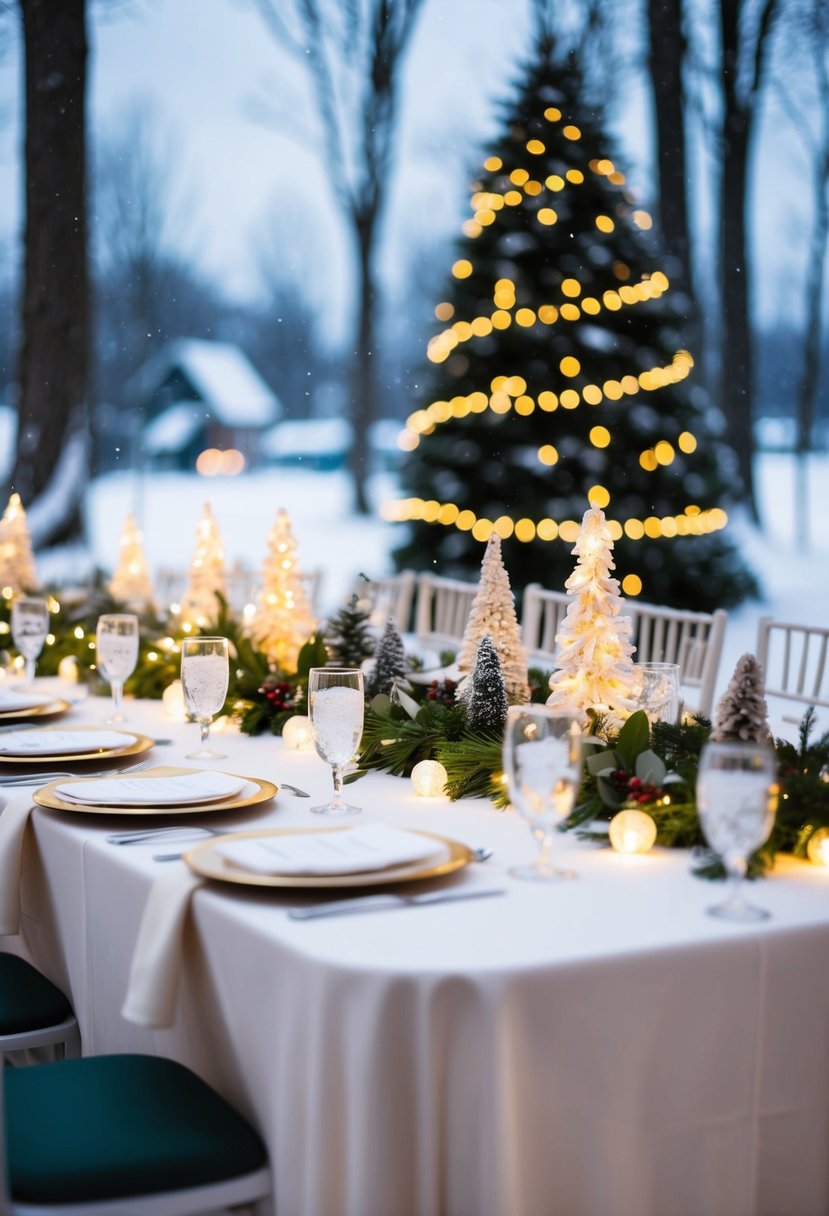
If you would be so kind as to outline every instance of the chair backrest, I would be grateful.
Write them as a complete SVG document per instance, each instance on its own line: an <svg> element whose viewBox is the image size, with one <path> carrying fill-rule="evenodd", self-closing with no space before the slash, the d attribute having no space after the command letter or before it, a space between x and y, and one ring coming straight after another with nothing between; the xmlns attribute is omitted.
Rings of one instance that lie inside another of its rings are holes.
<svg viewBox="0 0 829 1216"><path fill-rule="evenodd" d="M375 579L360 576L354 587L354 592L362 602L368 601L371 608L371 623L382 628L390 616L401 633L407 632L410 628L416 581L415 571L405 570L397 574Z"/></svg>
<svg viewBox="0 0 829 1216"><path fill-rule="evenodd" d="M573 601L566 593L546 590L539 584L529 584L524 590L521 625L522 639L527 655L529 665L552 669L555 665L557 649L555 639L568 608Z"/></svg>
<svg viewBox="0 0 829 1216"><path fill-rule="evenodd" d="M679 664L681 685L695 690L692 703L687 707L710 717L727 622L727 613L720 608L712 614L686 611L643 603L631 604L628 600L628 610L633 620L637 662L665 662Z"/></svg>
<svg viewBox="0 0 829 1216"><path fill-rule="evenodd" d="M458 649L463 638L470 610L478 590L478 585L425 573L418 576L415 618L415 633L419 642L437 649Z"/></svg>
<svg viewBox="0 0 829 1216"><path fill-rule="evenodd" d="M764 617L759 621L756 654L765 674L765 691L768 695L822 708L829 708L829 666L826 661L829 650L829 627L792 624L775 621L770 617Z"/></svg>

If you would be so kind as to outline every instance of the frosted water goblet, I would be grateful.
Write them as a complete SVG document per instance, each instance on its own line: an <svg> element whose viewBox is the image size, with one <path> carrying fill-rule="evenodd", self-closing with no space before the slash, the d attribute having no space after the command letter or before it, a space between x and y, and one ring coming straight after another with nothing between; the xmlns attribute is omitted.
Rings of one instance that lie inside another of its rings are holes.
<svg viewBox="0 0 829 1216"><path fill-rule="evenodd" d="M527 821L539 847L533 863L509 870L514 877L539 881L556 881L577 877L574 871L557 869L550 860L555 829L572 811L579 788L582 760L582 736L579 722L570 714L539 705L511 706L507 714L503 746L503 761L511 803Z"/></svg>
<svg viewBox="0 0 829 1216"><path fill-rule="evenodd" d="M213 718L222 708L226 700L229 680L229 655L228 640L223 637L199 637L185 639L182 643L181 666L182 690L186 707L190 715L197 720L200 730L200 744L196 751L187 755L186 759L207 760L226 758L224 754L209 747L209 731Z"/></svg>
<svg viewBox="0 0 829 1216"><path fill-rule="evenodd" d="M651 724L658 721L677 723L680 711L680 669L678 664L657 662L653 663L648 662L635 665L638 679L637 696L638 707L645 711Z"/></svg>
<svg viewBox="0 0 829 1216"><path fill-rule="evenodd" d="M710 916L747 923L769 918L768 912L747 902L742 893L742 885L750 855L767 840L772 828L777 807L776 759L772 748L760 744L737 742L709 742L702 748L696 790L698 811L703 831L710 847L721 857L731 884L725 901L706 909Z"/></svg>
<svg viewBox="0 0 829 1216"><path fill-rule="evenodd" d="M40 597L21 597L12 604L11 629L14 644L25 661L26 681L30 686L34 683L37 659L41 653L45 639L49 631L49 613L47 601Z"/></svg>
<svg viewBox="0 0 829 1216"><path fill-rule="evenodd" d="M134 670L138 659L139 635L139 625L137 616L130 614L104 614L99 617L96 632L96 661L98 669L111 686L113 711L106 724L117 724L126 721L123 711L123 685Z"/></svg>
<svg viewBox="0 0 829 1216"><path fill-rule="evenodd" d="M333 816L341 816L359 813L362 808L346 803L342 795L343 773L344 767L357 752L363 731L365 701L363 673L357 668L311 668L309 675L308 693L309 713L316 751L332 768L334 795L329 803L310 808L313 812Z"/></svg>

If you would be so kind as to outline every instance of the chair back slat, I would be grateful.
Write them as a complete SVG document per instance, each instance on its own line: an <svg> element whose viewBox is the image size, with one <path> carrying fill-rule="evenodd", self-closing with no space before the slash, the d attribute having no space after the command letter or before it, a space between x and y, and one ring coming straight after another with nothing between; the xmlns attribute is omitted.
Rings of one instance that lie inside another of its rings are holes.
<svg viewBox="0 0 829 1216"><path fill-rule="evenodd" d="M417 581L417 597L415 609L415 633L419 642L437 649L452 648L457 650L463 639L470 610L478 590L478 585L429 574L421 574Z"/></svg>
<svg viewBox="0 0 829 1216"><path fill-rule="evenodd" d="M763 617L758 625L757 656L764 670L766 695L821 708L829 708L829 673L827 669L827 655L829 651L829 627L805 625L774 621L771 617Z"/></svg>
<svg viewBox="0 0 829 1216"><path fill-rule="evenodd" d="M556 639L569 606L573 601L566 593L546 590L538 584L529 584L524 590L521 625L522 639L530 665L551 669L555 666L557 649Z"/></svg>
<svg viewBox="0 0 829 1216"><path fill-rule="evenodd" d="M410 629L412 608L416 583L416 574L410 570L405 570L396 574L378 578L360 577L353 589L359 600L369 605L371 624L383 628L390 617L400 632L405 633Z"/></svg>

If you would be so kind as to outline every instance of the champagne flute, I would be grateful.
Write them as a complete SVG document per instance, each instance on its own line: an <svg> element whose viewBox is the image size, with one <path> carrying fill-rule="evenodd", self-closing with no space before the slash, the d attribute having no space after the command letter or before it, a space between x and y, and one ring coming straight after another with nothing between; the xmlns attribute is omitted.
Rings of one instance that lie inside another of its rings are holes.
<svg viewBox="0 0 829 1216"><path fill-rule="evenodd" d="M209 748L209 730L213 718L222 708L226 699L229 679L229 657L228 640L223 637L199 637L185 639L182 643L181 666L181 677L183 694L188 713L197 720L200 730L200 745L196 751L187 755L188 760L223 759L226 755Z"/></svg>
<svg viewBox="0 0 829 1216"><path fill-rule="evenodd" d="M38 597L21 597L13 602L11 618L11 630L14 643L25 661L26 681L30 686L34 684L37 659L41 653L46 636L49 631L49 612L46 599Z"/></svg>
<svg viewBox="0 0 829 1216"><path fill-rule="evenodd" d="M579 723L571 714L559 712L545 706L535 704L510 707L507 714L503 747L503 763L512 804L527 821L540 847L532 864L511 869L512 876L524 879L547 881L574 878L576 872L555 868L550 859L555 828L572 812L579 786L582 758L581 731Z"/></svg>
<svg viewBox="0 0 829 1216"><path fill-rule="evenodd" d="M639 708L644 709L651 724L658 721L678 723L680 710L680 669L678 664L657 662L635 664L638 677L637 699Z"/></svg>
<svg viewBox="0 0 829 1216"><path fill-rule="evenodd" d="M363 672L354 668L311 668L309 675L308 696L310 718L317 754L332 767L334 795L330 803L310 808L315 813L337 816L359 813L362 808L347 804L342 796L343 773L344 765L357 753L363 730L365 702Z"/></svg>
<svg viewBox="0 0 829 1216"><path fill-rule="evenodd" d="M708 914L719 918L744 922L755 922L769 918L768 912L747 902L742 894L742 884L750 855L767 840L772 828L777 806L776 761L773 749L762 744L739 742L709 742L702 748L696 790L698 811L704 834L711 848L720 855L728 874L730 889L725 901L707 909Z"/></svg>
<svg viewBox="0 0 829 1216"><path fill-rule="evenodd" d="M122 708L124 683L134 670L138 659L139 635L138 617L133 614L103 614L98 619L96 635L96 660L98 669L111 686L113 713L107 720L107 724L117 724L126 721Z"/></svg>

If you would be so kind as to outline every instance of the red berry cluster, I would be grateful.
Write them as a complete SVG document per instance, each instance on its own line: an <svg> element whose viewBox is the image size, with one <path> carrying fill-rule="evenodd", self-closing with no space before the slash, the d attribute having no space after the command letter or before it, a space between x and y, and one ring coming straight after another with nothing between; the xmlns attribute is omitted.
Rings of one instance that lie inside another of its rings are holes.
<svg viewBox="0 0 829 1216"><path fill-rule="evenodd" d="M448 708L454 707L457 682L447 678L443 681L433 680L427 688L426 694L426 699L430 701L437 702Z"/></svg>
<svg viewBox="0 0 829 1216"><path fill-rule="evenodd" d="M638 777L620 768L610 773L609 778L620 798L628 802L636 802L643 805L655 802L664 797L664 790L651 782L644 782Z"/></svg>
<svg viewBox="0 0 829 1216"><path fill-rule="evenodd" d="M265 682L258 690L260 694L264 696L276 711L292 710L295 706L295 696L293 686L286 680L274 680Z"/></svg>

